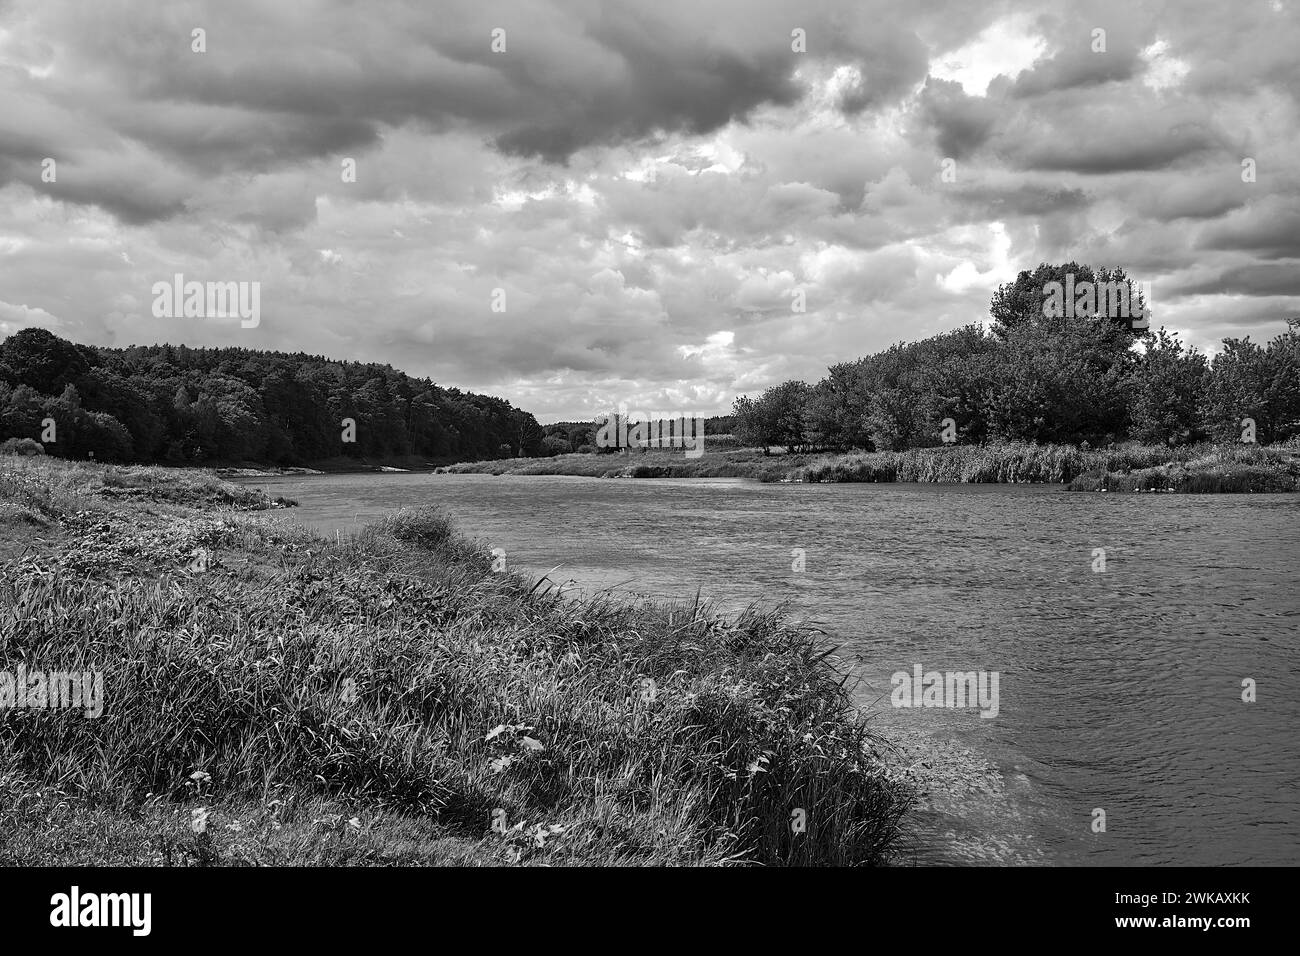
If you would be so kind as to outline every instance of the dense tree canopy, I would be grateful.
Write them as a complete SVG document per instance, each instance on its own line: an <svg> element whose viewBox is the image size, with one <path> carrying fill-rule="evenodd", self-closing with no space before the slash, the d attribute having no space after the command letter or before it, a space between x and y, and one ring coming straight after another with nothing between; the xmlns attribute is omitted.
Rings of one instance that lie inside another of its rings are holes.
<svg viewBox="0 0 1300 956"><path fill-rule="evenodd" d="M1240 440L1243 419L1254 421L1257 442L1284 441L1300 433L1300 319L1289 320L1287 330L1265 346L1230 338L1211 362L1164 330L1143 330L1104 313L1044 314L1044 287L1073 273L1074 281L1129 283L1123 269L1100 269L1069 263L1041 266L998 288L991 302L992 328L973 325L834 366L815 387L792 381L772 387L757 398L738 397L733 410L735 434L752 445L833 448L899 449L942 444L947 419L957 442L970 443L994 439L1101 444L1129 439L1152 443L1184 444L1202 440ZM1138 315L1147 306L1134 286L1131 306Z"/></svg>
<svg viewBox="0 0 1300 956"><path fill-rule="evenodd" d="M200 349L168 345L115 349L75 345L41 329L25 329L0 342L0 440L11 437L40 440L50 455L118 460L186 462L249 461L295 464L337 457L423 457L440 462L542 454L542 431L533 417L501 399L441 387L426 379L415 379L384 365L334 361L323 357L236 349Z"/></svg>
<svg viewBox="0 0 1300 956"><path fill-rule="evenodd" d="M1130 319L1143 314L1146 304L1143 294L1122 268L1094 268L1072 262L1057 265L1042 263L1033 271L1021 271L1013 283L999 285L992 298L990 308L992 334L997 338L1004 338L1014 329L1042 324L1050 315L1051 288L1054 283L1063 299L1070 299L1069 311L1073 315L1076 305L1093 311L1096 315L1110 318L1118 326L1132 332ZM1092 288L1091 302L1082 293L1085 283ZM1107 310L1107 305L1122 306L1127 315L1117 315L1118 309ZM1076 296L1067 296L1066 289L1075 289ZM1114 297L1097 293L1119 293Z"/></svg>

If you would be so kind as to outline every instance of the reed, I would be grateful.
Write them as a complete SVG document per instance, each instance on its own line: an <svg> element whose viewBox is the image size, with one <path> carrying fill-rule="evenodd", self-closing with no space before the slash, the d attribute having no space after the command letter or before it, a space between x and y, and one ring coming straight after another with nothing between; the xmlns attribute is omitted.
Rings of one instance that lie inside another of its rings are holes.
<svg viewBox="0 0 1300 956"><path fill-rule="evenodd" d="M793 470L792 480L812 482L925 482L1068 483L1072 490L1144 490L1157 485L1183 491L1296 491L1295 449L1285 447L1231 446L1216 447L1203 445L1173 448L1133 445L1111 449L1089 450L1074 446L1004 443L974 446L958 445L890 452L857 453L832 457Z"/></svg>

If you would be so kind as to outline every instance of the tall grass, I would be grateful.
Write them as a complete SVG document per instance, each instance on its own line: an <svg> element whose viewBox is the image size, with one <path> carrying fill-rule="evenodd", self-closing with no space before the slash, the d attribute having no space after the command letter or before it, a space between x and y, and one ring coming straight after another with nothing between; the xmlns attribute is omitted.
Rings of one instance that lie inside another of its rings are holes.
<svg viewBox="0 0 1300 956"><path fill-rule="evenodd" d="M0 577L0 668L102 670L107 707L99 720L57 711L11 710L0 715L0 862L234 863L871 864L886 861L912 792L890 769L889 750L850 701L842 672L812 634L758 608L727 618L702 603L662 604L562 597L548 584L492 572L492 558L467 541L435 510L400 511L349 540L330 541L225 507L207 505L188 514L214 556L208 573L186 571L160 542L175 521L130 512L136 562L124 573L84 573L79 555L88 526L66 515L51 548L7 562ZM99 509L123 506L84 474L76 494ZM202 835L188 829L189 811L202 806L212 815ZM164 474L153 489L166 501L191 495L168 485ZM806 831L790 827L795 809L805 812Z"/></svg>
<svg viewBox="0 0 1300 956"><path fill-rule="evenodd" d="M1177 473L1196 476L1178 490L1250 490L1268 476L1269 490L1294 490L1295 483L1289 471L1293 450L1252 446L1190 446L1172 449L1155 446L1128 445L1113 449L1086 450L1075 446L1006 443L975 446L959 445L892 452L855 453L822 460L793 471L792 479L811 482L948 482L1073 483L1078 490L1125 489L1141 481L1122 478L1130 472L1145 473L1153 469L1182 469ZM1255 479L1243 480L1248 468ZM1221 473L1216 487L1215 473Z"/></svg>
<svg viewBox="0 0 1300 956"><path fill-rule="evenodd" d="M1154 464L1138 464L1122 469L1104 466L1076 477L1070 484L1070 490L1099 491L1173 491L1187 493L1241 493L1292 492L1300 490L1300 460L1295 446L1278 446L1262 447L1250 445L1226 446L1198 446L1172 461Z"/></svg>
<svg viewBox="0 0 1300 956"><path fill-rule="evenodd" d="M795 480L816 482L1065 482L1089 467L1088 454L1070 446L1009 443L989 446L957 446L850 454L833 458L807 466L794 473Z"/></svg>

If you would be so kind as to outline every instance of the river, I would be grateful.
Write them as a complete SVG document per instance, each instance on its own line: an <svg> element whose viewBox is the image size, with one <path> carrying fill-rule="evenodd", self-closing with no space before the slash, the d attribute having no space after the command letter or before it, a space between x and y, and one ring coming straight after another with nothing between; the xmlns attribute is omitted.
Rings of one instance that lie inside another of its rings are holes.
<svg viewBox="0 0 1300 956"><path fill-rule="evenodd" d="M854 673L856 700L930 780L930 795L909 823L902 862L1089 865L1300 864L1300 688L1296 648L1300 610L1300 495L1073 494L1057 487L1016 485L762 484L739 480L607 480L571 477L402 474L359 474L246 480L301 504L286 516L330 535L351 530L401 506L439 504L456 518L462 532L504 552L509 567L578 586L690 601L696 592L730 610L754 602L787 604L791 617L823 626ZM997 673L999 708L993 718L972 707L893 707L891 676L922 670ZM1243 702L1243 680L1255 681L1255 702Z"/></svg>

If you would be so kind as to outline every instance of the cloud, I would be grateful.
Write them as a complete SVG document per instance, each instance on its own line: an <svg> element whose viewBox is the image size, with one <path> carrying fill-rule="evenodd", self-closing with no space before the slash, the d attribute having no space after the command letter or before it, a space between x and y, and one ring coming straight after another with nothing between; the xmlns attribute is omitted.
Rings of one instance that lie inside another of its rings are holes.
<svg viewBox="0 0 1300 956"><path fill-rule="evenodd" d="M1182 294L1189 295L1205 294L1263 296L1291 296L1300 297L1300 261L1248 264L1226 269L1206 280L1188 285L1181 290Z"/></svg>
<svg viewBox="0 0 1300 956"><path fill-rule="evenodd" d="M735 395L790 378L818 379L828 364L985 318L993 288L1045 260L1121 265L1153 286L1157 317L1203 347L1236 330L1260 335L1300 308L1293 267L1300 258L1300 94L1294 9L1192 2L1177 17L1126 3L1006 0L991 5L837 0L661 0L657 3L448 0L436 13L414 0L136 3L17 0L0 5L0 296L0 331L44 324L75 340L115 345L162 341L310 352L393 365L450 384L501 394L548 419L589 417L620 394L651 407L674 401L721 413ZM262 282L262 325L154 319L149 308L151 283L180 272L195 278ZM193 29L206 29L207 53L191 52ZM1244 157L1257 162L1256 182L1241 180ZM506 290L507 311L491 310L493 290ZM506 52L490 48L495 28L506 30ZM804 290L807 312L790 310L794 289ZM1106 52L1093 52L1094 29L1106 29ZM42 178L43 159L57 160L57 180ZM804 30L807 53L792 50L793 30Z"/></svg>
<svg viewBox="0 0 1300 956"><path fill-rule="evenodd" d="M1010 162L1025 169L1098 175L1126 172L1171 169L1212 151L1226 151L1222 136L1191 107L1173 110L1133 108L1125 104L1087 103L1025 123L1024 134L1005 150Z"/></svg>
<svg viewBox="0 0 1300 956"><path fill-rule="evenodd" d="M987 140L997 122L998 106L984 97L969 96L963 90L960 83L930 77L920 95L918 112L920 121L933 129L938 148L945 157L962 158L975 150Z"/></svg>
<svg viewBox="0 0 1300 956"><path fill-rule="evenodd" d="M57 318L43 309L0 301L0 334L10 335L25 328L36 327L57 331L61 324Z"/></svg>
<svg viewBox="0 0 1300 956"><path fill-rule="evenodd" d="M1300 199L1292 197L1285 199L1269 198L1252 204L1247 208L1209 226L1202 234L1198 244L1199 249L1248 252L1266 259L1300 258Z"/></svg>

